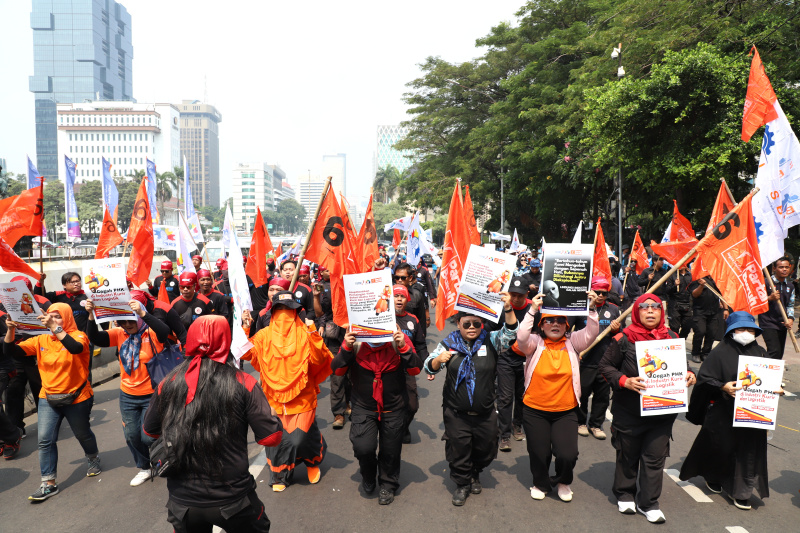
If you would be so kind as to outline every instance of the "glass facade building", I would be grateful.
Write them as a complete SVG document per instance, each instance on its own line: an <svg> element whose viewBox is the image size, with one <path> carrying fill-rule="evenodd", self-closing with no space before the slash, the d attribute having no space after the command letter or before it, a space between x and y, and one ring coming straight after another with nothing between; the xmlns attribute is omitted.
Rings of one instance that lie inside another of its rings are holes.
<svg viewBox="0 0 800 533"><path fill-rule="evenodd" d="M391 165L398 169L401 173L408 168L414 163L414 154L411 150L398 151L393 146L407 135L408 128L397 125L380 125L377 127L376 150L376 155L374 173L377 173L377 170Z"/></svg>
<svg viewBox="0 0 800 533"><path fill-rule="evenodd" d="M34 60L34 74L29 77L29 90L34 93L35 108L37 167L46 179L56 179L58 174L57 116L56 103L79 103L85 100L132 100L132 67L133 51L131 35L131 18L124 6L112 0L33 0L30 21L33 32Z"/></svg>
<svg viewBox="0 0 800 533"><path fill-rule="evenodd" d="M190 182L194 202L201 206L220 207L219 134L219 124L222 120L221 113L213 106L197 100L184 100L178 106L180 113L181 145L181 154L185 156L191 169Z"/></svg>

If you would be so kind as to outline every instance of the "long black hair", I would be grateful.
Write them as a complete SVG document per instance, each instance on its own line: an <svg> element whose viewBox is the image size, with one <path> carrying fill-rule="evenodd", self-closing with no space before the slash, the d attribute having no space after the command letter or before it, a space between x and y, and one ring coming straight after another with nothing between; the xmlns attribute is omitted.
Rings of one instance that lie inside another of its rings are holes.
<svg viewBox="0 0 800 533"><path fill-rule="evenodd" d="M244 412L237 403L244 401L242 395L236 393L240 386L231 354L224 365L207 358L201 360L198 384L193 401L186 406L188 387L184 376L192 359L186 360L164 378L160 398L159 412L162 423L162 437L173 444L176 455L177 473L204 473L221 478L222 470L222 451L230 442L230 435L237 423L236 413Z"/></svg>

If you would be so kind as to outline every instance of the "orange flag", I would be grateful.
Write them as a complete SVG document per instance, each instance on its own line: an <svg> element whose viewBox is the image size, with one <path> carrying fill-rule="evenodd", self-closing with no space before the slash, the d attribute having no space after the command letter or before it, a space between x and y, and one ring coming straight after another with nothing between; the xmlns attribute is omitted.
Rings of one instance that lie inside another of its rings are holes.
<svg viewBox="0 0 800 533"><path fill-rule="evenodd" d="M725 223L704 238L698 246L698 253L701 259L695 263L692 274L694 280L708 275L713 279L724 299L732 306L734 311L746 311L754 315L766 312L769 308L752 210L752 194L730 211Z"/></svg>
<svg viewBox="0 0 800 533"><path fill-rule="evenodd" d="M479 232L477 228L476 220L474 214L473 205L471 199L469 185L466 185L466 189L463 201L463 206L465 221L466 219L468 225L469 237L471 244L481 245L482 240Z"/></svg>
<svg viewBox="0 0 800 533"><path fill-rule="evenodd" d="M393 230L393 234L392 247L396 249L400 244L402 240L402 238L401 231L396 228Z"/></svg>
<svg viewBox="0 0 800 533"><path fill-rule="evenodd" d="M601 218L598 218L594 251L593 268L592 276L599 276L605 278L610 284L612 276L606 243L600 222Z"/></svg>
<svg viewBox="0 0 800 533"><path fill-rule="evenodd" d="M649 258L640 236L638 229L634 241L630 257L636 264L635 269L638 276L649 266Z"/></svg>
<svg viewBox="0 0 800 533"><path fill-rule="evenodd" d="M154 240L151 213L146 186L147 177L142 180L135 202L126 240L132 247L126 275L133 281L134 285L138 286L145 282L149 277L154 255Z"/></svg>
<svg viewBox="0 0 800 533"><path fill-rule="evenodd" d="M349 265L348 270L352 270L355 264L356 272L346 272L349 273L356 273L361 272L360 267L362 263L362 256L364 251L359 244L359 240L349 215L349 205L343 195L341 198L341 208L342 218L344 222L343 229L345 237L345 241L342 248L345 260L354 262L354 265Z"/></svg>
<svg viewBox="0 0 800 533"><path fill-rule="evenodd" d="M118 230L116 224L110 214L107 207L104 207L104 218L99 237L95 258L96 259L108 258L111 250L118 245L123 243L123 239Z"/></svg>
<svg viewBox="0 0 800 533"><path fill-rule="evenodd" d="M710 233L717 224L734 208L735 202L731 197L723 179L712 211L712 215L706 230L706 233Z"/></svg>
<svg viewBox="0 0 800 533"><path fill-rule="evenodd" d="M0 236L0 267L7 272L16 272L25 274L35 279L40 278L40 273L36 271L26 263L14 252L12 247Z"/></svg>
<svg viewBox="0 0 800 533"><path fill-rule="evenodd" d="M159 289L158 296L158 300L164 303L169 304L171 303L166 289L166 281L162 279Z"/></svg>
<svg viewBox="0 0 800 533"><path fill-rule="evenodd" d="M678 210L677 202L673 200L674 204L674 208L672 221L670 229L669 242L657 243L651 240L651 248L654 253L662 257L670 264L677 264L698 242L695 236L691 224Z"/></svg>
<svg viewBox="0 0 800 533"><path fill-rule="evenodd" d="M363 255L361 264L364 272L370 270L379 256L376 227L375 226L373 210L373 196L371 194L366 213L362 226L357 239L357 243L363 248L361 250Z"/></svg>
<svg viewBox="0 0 800 533"><path fill-rule="evenodd" d="M762 63L757 49L753 45L752 52L753 58L751 62L751 67L743 114L742 132L741 137L743 141L748 142L752 136L760 127L777 118L777 113L774 107L777 98Z"/></svg>
<svg viewBox="0 0 800 533"><path fill-rule="evenodd" d="M674 208L671 229L669 239L670 242L682 241L687 240L696 239L694 231L690 222L679 212L676 200L673 200L674 204Z"/></svg>
<svg viewBox="0 0 800 533"><path fill-rule="evenodd" d="M267 254L274 251L266 225L265 225L259 208L257 206L257 214L256 221L251 241L251 245L245 270L256 285L260 286L268 283L269 277L266 259Z"/></svg>
<svg viewBox="0 0 800 533"><path fill-rule="evenodd" d="M42 236L43 198L43 185L25 191L18 195L10 197L0 201L0 234L8 245L12 247L24 236Z"/></svg>
<svg viewBox="0 0 800 533"><path fill-rule="evenodd" d="M333 189L329 188L320 208L319 214L309 238L309 242L304 258L318 264L333 272L336 261L339 257L339 250L345 240L344 222L340 210L340 206L336 199Z"/></svg>
<svg viewBox="0 0 800 533"><path fill-rule="evenodd" d="M464 224L465 216L465 209L460 196L460 182L456 182L452 196L445 235L439 285L437 293L436 318L436 327L440 330L444 329L446 319L455 314L455 307L458 289L471 242L468 228L469 224Z"/></svg>

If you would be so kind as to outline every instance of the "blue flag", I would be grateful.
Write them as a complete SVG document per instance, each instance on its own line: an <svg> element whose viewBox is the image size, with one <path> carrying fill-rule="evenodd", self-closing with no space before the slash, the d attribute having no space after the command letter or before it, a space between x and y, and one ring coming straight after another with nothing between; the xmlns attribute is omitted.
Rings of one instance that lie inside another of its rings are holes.
<svg viewBox="0 0 800 533"><path fill-rule="evenodd" d="M159 218L156 202L157 181L156 180L156 166L154 162L146 158L147 189L148 196L148 200L150 204L152 223L159 223Z"/></svg>
<svg viewBox="0 0 800 533"><path fill-rule="evenodd" d="M31 189L40 185L40 179L42 176L38 170L29 157L27 157L27 189Z"/></svg>
<svg viewBox="0 0 800 533"><path fill-rule="evenodd" d="M65 190L66 202L67 234L67 239L73 239L80 240L81 236L80 225L78 215L77 206L74 195L74 189L76 170L76 164L70 158L65 155L66 181Z"/></svg>
<svg viewBox="0 0 800 533"><path fill-rule="evenodd" d="M116 222L117 218L117 210L119 199L118 191L110 173L111 163L103 157L102 159L103 175L103 179L102 183L103 189L103 201L111 216Z"/></svg>

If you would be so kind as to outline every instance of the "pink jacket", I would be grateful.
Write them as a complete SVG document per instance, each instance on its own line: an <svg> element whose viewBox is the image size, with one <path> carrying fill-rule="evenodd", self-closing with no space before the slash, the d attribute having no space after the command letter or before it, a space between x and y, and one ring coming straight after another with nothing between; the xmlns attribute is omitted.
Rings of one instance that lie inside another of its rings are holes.
<svg viewBox="0 0 800 533"><path fill-rule="evenodd" d="M569 334L566 340L566 347L569 355L572 371L572 381L576 400L580 403L581 390L580 383L579 353L589 347L599 333L598 313L594 310L589 311L586 328ZM525 371L525 391L529 387L533 373L545 348L544 338L531 332L534 325L534 317L536 310L532 307L526 312L526 316L517 330L517 349L526 356Z"/></svg>

